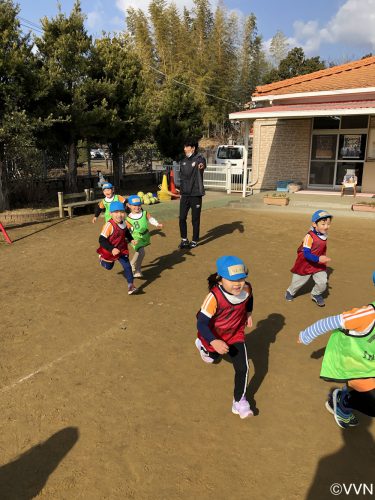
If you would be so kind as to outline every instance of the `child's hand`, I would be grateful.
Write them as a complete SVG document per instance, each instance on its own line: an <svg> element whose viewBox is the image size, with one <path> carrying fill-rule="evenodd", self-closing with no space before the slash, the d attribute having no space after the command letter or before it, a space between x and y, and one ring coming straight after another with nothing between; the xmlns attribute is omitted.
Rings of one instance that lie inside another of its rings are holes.
<svg viewBox="0 0 375 500"><path fill-rule="evenodd" d="M116 248L114 248L111 253L112 253L113 256L118 256L116 255L120 254L120 250Z"/></svg>
<svg viewBox="0 0 375 500"><path fill-rule="evenodd" d="M97 218L95 215L92 220L92 223L95 223L97 219Z"/></svg>
<svg viewBox="0 0 375 500"><path fill-rule="evenodd" d="M131 240L131 242L130 243L135 246L138 244L138 240Z"/></svg>
<svg viewBox="0 0 375 500"><path fill-rule="evenodd" d="M325 264L331 261L331 258L328 257L324 255L323 255L319 257L319 263Z"/></svg>
<svg viewBox="0 0 375 500"><path fill-rule="evenodd" d="M163 228L163 224L159 223L157 226L157 229L162 229Z"/></svg>
<svg viewBox="0 0 375 500"><path fill-rule="evenodd" d="M229 347L228 346L224 341L217 339L215 340L214 340L210 343L211 345L215 350L217 352L220 354L225 354L229 351Z"/></svg>
<svg viewBox="0 0 375 500"><path fill-rule="evenodd" d="M303 344L303 342L301 340L300 336L302 332L298 335L297 343L299 344Z"/></svg>
<svg viewBox="0 0 375 500"><path fill-rule="evenodd" d="M251 328L253 326L253 322L252 317L250 314L247 319L246 326L247 324L247 327Z"/></svg>

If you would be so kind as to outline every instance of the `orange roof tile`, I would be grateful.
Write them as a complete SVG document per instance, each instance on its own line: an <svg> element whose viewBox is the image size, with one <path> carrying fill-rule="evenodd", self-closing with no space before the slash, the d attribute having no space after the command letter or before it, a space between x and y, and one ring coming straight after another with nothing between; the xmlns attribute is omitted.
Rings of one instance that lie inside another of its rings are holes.
<svg viewBox="0 0 375 500"><path fill-rule="evenodd" d="M255 97L306 92L317 92L321 91L371 87L375 87L375 56L374 56L307 74L257 87L253 95Z"/></svg>

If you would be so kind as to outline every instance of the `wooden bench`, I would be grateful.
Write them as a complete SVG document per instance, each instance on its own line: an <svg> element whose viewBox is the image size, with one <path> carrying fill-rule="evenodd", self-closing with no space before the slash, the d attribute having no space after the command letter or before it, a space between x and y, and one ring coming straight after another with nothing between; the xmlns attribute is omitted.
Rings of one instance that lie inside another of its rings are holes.
<svg viewBox="0 0 375 500"><path fill-rule="evenodd" d="M64 212L67 211L69 218L72 218L74 208L87 206L88 208L92 205L97 204L99 200L92 199L92 193L90 189L85 189L83 193L79 193L65 194L62 192L58 192L58 198L59 212L60 218L64 218Z"/></svg>

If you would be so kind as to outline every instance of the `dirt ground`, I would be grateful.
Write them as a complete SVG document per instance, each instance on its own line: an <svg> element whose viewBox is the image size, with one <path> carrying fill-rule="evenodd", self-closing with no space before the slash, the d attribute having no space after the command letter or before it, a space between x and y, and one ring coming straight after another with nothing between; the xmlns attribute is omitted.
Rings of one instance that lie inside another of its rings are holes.
<svg viewBox="0 0 375 500"><path fill-rule="evenodd" d="M341 431L323 405L331 385L318 379L326 336L307 347L296 343L298 332L317 319L368 303L375 298L370 273L374 269L375 221L335 217L327 246L333 263L326 309L317 308L307 292L289 304L283 298L298 245L309 225L306 214L263 213L248 210L210 209L202 213L202 244L189 253L176 250L179 239L177 219L166 221L164 231L154 235L146 256L140 294L129 296L118 264L110 273L99 267L96 250L100 224L92 225L90 215L9 230L15 244L0 243L1 286L0 457L0 499L68 499L331 499L331 484L374 483L375 423L361 414L359 427ZM248 395L258 415L244 421L231 413L233 368L226 360L215 366L203 364L195 347L195 315L206 293L206 278L214 269L215 260L222 254L237 254L248 263L255 296L254 327L246 337L251 370Z"/></svg>

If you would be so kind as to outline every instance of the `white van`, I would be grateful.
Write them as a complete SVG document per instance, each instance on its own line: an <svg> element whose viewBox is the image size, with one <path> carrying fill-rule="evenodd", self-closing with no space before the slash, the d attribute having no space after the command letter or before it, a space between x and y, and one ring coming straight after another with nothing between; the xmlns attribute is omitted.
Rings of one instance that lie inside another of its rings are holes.
<svg viewBox="0 0 375 500"><path fill-rule="evenodd" d="M215 160L215 164L220 165L228 165L228 162L230 162L232 169L233 174L243 174L246 159L245 146L241 145L219 145L216 152Z"/></svg>

